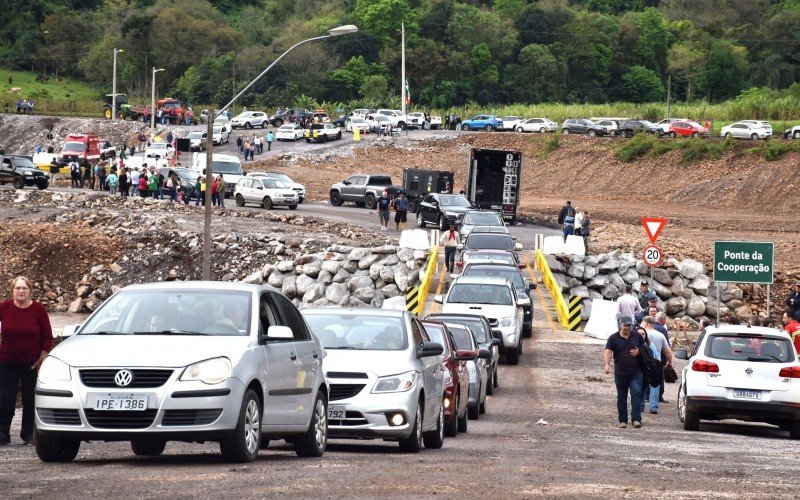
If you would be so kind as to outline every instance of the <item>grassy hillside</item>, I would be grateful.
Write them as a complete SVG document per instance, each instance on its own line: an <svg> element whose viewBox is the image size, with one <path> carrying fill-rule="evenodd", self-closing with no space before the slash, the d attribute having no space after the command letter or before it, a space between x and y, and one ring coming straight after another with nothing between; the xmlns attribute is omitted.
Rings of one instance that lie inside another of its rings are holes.
<svg viewBox="0 0 800 500"><path fill-rule="evenodd" d="M51 77L44 81L36 81L42 75L36 73L16 70L0 67L0 105L8 103L10 111L14 112L17 99L29 99L34 102L36 114L72 115L80 115L99 116L102 105L102 98L100 90L91 85L71 78ZM9 74L12 78L9 85Z"/></svg>

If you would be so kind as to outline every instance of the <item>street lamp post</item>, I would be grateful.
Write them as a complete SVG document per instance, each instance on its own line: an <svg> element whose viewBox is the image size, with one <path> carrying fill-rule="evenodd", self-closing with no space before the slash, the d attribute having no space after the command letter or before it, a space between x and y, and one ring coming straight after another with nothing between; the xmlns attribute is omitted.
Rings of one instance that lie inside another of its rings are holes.
<svg viewBox="0 0 800 500"><path fill-rule="evenodd" d="M154 66L152 69L152 85L151 108L151 129L155 128L155 110L156 100L155 95L156 97L155 90L155 77L156 73L161 72L166 70L164 68L156 69Z"/></svg>
<svg viewBox="0 0 800 500"><path fill-rule="evenodd" d="M112 121L115 121L117 117L116 108L116 97L117 93L116 88L116 82L117 54L125 51L121 49L114 48L113 55L113 65L112 88L112 110L111 108L112 115L111 117Z"/></svg>
<svg viewBox="0 0 800 500"><path fill-rule="evenodd" d="M211 217L212 213L211 200L211 185L213 180L212 163L213 123L216 117L222 114L228 109L245 93L249 90L288 53L299 46L309 42L357 32L359 27L352 25L344 25L329 30L328 34L303 40L290 47L276 59L253 80L237 94L233 98L230 102L216 112L210 110L207 131L207 136L210 141L206 154L206 167L205 171L206 179L205 208L203 250L203 280L211 280ZM224 196L224 192L220 194Z"/></svg>

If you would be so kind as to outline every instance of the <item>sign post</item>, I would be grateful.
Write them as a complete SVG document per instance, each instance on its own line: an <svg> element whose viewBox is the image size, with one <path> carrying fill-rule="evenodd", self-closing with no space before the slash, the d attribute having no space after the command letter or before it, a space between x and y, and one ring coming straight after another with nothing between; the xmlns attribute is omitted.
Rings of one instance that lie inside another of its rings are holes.
<svg viewBox="0 0 800 500"><path fill-rule="evenodd" d="M770 313L770 294L773 281L774 255L774 242L714 241L714 257L713 278L717 285L717 323L719 323L719 306L720 302L719 282L767 284L767 312L768 318Z"/></svg>
<svg viewBox="0 0 800 500"><path fill-rule="evenodd" d="M649 240L651 244L645 247L643 254L643 260L646 265L650 267L650 287L654 290L653 268L659 266L663 260L663 251L655 244L667 222L665 218L642 217L641 221Z"/></svg>

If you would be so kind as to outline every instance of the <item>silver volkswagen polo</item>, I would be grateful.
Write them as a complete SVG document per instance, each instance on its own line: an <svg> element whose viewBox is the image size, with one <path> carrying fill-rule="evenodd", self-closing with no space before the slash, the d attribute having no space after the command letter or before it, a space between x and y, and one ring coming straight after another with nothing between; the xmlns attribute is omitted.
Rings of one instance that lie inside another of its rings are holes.
<svg viewBox="0 0 800 500"><path fill-rule="evenodd" d="M321 308L317 309L304 309L302 313L327 352L325 367L330 393L331 404L328 408L330 437L366 439L374 438L399 441L401 449L408 452L417 452L422 448L441 448L444 437L444 414L442 404L444 389L444 375L440 356L444 350L442 345L431 341L419 320L407 310Z"/></svg>
<svg viewBox="0 0 800 500"><path fill-rule="evenodd" d="M130 441L134 455L160 456L167 441L218 441L224 459L233 462L254 461L264 440L280 438L292 441L298 456L322 456L327 445L327 390L322 369L323 350L294 305L274 288L236 283L206 282L176 282L129 286L113 295L48 356L39 371L36 389L36 452L42 461L73 461L83 440Z"/></svg>

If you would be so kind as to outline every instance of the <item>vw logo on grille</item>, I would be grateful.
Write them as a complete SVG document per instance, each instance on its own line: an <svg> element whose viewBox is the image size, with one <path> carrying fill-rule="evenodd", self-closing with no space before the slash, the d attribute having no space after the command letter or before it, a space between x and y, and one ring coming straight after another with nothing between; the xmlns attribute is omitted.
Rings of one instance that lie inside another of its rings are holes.
<svg viewBox="0 0 800 500"><path fill-rule="evenodd" d="M133 380L133 376L132 372L126 369L118 371L115 375L114 380L117 386L124 387L129 385Z"/></svg>
<svg viewBox="0 0 800 500"><path fill-rule="evenodd" d="M753 369L749 367L745 370L746 374L751 375L753 373Z"/></svg>

